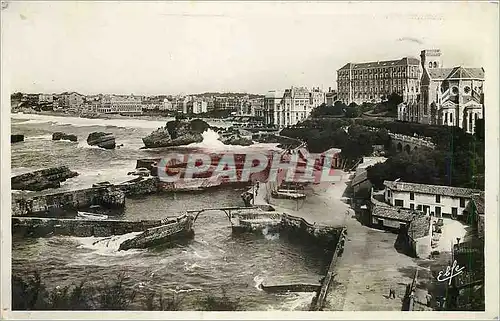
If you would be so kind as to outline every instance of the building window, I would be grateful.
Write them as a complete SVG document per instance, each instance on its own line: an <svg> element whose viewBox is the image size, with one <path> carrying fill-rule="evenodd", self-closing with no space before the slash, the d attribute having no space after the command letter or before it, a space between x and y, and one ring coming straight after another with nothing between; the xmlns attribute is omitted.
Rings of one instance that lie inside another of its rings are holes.
<svg viewBox="0 0 500 321"><path fill-rule="evenodd" d="M436 203L440 203L441 198L440 195L436 195L435 199Z"/></svg>
<svg viewBox="0 0 500 321"><path fill-rule="evenodd" d="M458 209L456 207L452 207L452 216L456 217L458 213Z"/></svg>
<svg viewBox="0 0 500 321"><path fill-rule="evenodd" d="M435 208L435 216L437 217L441 217L441 207L437 206Z"/></svg>
<svg viewBox="0 0 500 321"><path fill-rule="evenodd" d="M414 200L414 192L410 192L410 200Z"/></svg>
<svg viewBox="0 0 500 321"><path fill-rule="evenodd" d="M395 206L403 207L404 205L404 201L399 199L396 199L395 202Z"/></svg>
<svg viewBox="0 0 500 321"><path fill-rule="evenodd" d="M413 210L414 210L414 205L412 202L410 205L410 209Z"/></svg>
<svg viewBox="0 0 500 321"><path fill-rule="evenodd" d="M464 208L465 206L465 198L461 197L460 200L460 207Z"/></svg>
<svg viewBox="0 0 500 321"><path fill-rule="evenodd" d="M421 211L422 209L422 205L417 205L417 210Z"/></svg>

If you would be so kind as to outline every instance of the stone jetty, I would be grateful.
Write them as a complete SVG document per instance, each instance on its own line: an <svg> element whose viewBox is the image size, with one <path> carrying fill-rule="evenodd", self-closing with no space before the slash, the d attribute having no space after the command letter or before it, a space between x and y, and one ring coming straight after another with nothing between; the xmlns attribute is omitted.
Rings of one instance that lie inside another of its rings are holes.
<svg viewBox="0 0 500 321"><path fill-rule="evenodd" d="M61 216L68 212L88 209L91 205L99 205L105 208L112 209L122 209L125 205L125 193L118 186L111 185L97 185L90 188L71 191L52 193L43 193L39 194L35 193L12 193L12 216L21 216L54 217Z"/></svg>
<svg viewBox="0 0 500 321"><path fill-rule="evenodd" d="M40 237L61 235L81 237L88 237L92 236L99 237L105 237L115 235L120 235L133 232L141 232L153 227L162 225L162 220L145 220L137 221L115 220L89 220L67 219L29 217L28 217L12 217L12 234L27 237Z"/></svg>
<svg viewBox="0 0 500 321"><path fill-rule="evenodd" d="M15 143L24 141L24 135L20 134L11 134L11 143Z"/></svg>
<svg viewBox="0 0 500 321"><path fill-rule="evenodd" d="M92 146L97 146L101 148L108 149L114 149L116 146L115 138L113 134L111 133L97 132L94 132L90 133L87 139L87 143Z"/></svg>
<svg viewBox="0 0 500 321"><path fill-rule="evenodd" d="M68 134L61 132L56 132L52 134L52 140L58 141L61 140L67 140L75 142L78 140L76 135L72 134Z"/></svg>
<svg viewBox="0 0 500 321"><path fill-rule="evenodd" d="M18 190L41 191L45 189L52 188L56 188L60 187L60 183L65 181L68 179L79 175L77 172L71 171L68 167L64 166L60 166L58 167L48 168L15 176L11 178L11 188L14 190Z"/></svg>

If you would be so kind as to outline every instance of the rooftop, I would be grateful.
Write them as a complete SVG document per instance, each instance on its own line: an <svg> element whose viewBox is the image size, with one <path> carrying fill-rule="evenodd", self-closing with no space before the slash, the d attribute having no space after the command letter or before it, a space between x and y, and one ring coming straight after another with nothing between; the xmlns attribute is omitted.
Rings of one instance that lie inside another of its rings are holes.
<svg viewBox="0 0 500 321"><path fill-rule="evenodd" d="M392 66L413 65L419 65L420 63L419 59L411 57L406 57L397 60L377 61L358 63L348 63L338 70L353 69L369 68L384 67Z"/></svg>
<svg viewBox="0 0 500 321"><path fill-rule="evenodd" d="M395 207L387 205L388 206L380 205L375 205L372 211L372 216L402 221L409 222L413 220L417 215L421 215L418 211L413 210Z"/></svg>
<svg viewBox="0 0 500 321"><path fill-rule="evenodd" d="M480 190L474 189L456 187L437 185L430 185L424 184L410 183L398 181L384 181L384 185L392 190L404 192L414 192L424 194L429 194L446 196L459 197L470 197L474 194L482 192Z"/></svg>
<svg viewBox="0 0 500 321"><path fill-rule="evenodd" d="M459 66L452 68L434 68L428 69L429 74L432 79L449 79L447 80L456 79L484 79L484 68L468 68Z"/></svg>

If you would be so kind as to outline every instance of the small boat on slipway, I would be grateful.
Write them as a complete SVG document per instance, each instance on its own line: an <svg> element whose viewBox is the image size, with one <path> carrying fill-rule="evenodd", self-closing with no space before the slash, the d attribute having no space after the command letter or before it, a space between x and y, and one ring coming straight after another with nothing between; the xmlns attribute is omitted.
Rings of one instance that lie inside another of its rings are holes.
<svg viewBox="0 0 500 321"><path fill-rule="evenodd" d="M86 212L78 212L76 219L85 220L104 220L108 219L108 216L103 214L94 213Z"/></svg>
<svg viewBox="0 0 500 321"><path fill-rule="evenodd" d="M119 250L127 250L135 248L138 249L151 247L162 244L171 242L177 239L193 237L194 233L193 229L194 217L185 213L184 215L171 219L166 219L163 221L161 226L150 228L133 238L126 240L119 245Z"/></svg>

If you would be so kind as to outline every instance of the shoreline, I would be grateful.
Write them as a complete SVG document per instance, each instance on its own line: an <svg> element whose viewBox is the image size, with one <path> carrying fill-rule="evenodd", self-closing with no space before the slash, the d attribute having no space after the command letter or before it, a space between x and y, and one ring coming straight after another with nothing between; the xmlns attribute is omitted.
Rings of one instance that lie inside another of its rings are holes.
<svg viewBox="0 0 500 321"><path fill-rule="evenodd" d="M19 112L26 115L41 115L46 116L65 117L72 118L95 119L101 119L105 120L110 119L115 119L122 120L133 119L155 121L163 121L167 122L173 120L175 120L175 116L162 116L158 115L154 116L150 115L136 115L126 116L118 114L101 114L96 117L82 117L78 114L73 114L63 113L51 111L43 111L39 112L33 111L23 111L21 110L17 112L11 112L11 116ZM230 123L230 121L227 121L222 118L198 117L190 117L190 119L199 119L207 121L218 122L226 122Z"/></svg>

